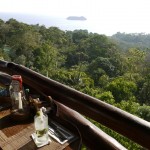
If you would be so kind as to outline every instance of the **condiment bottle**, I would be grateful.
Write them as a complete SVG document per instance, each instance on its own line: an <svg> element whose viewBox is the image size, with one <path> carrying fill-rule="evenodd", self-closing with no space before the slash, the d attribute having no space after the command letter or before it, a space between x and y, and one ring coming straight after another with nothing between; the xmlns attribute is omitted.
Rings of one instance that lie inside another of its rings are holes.
<svg viewBox="0 0 150 150"><path fill-rule="evenodd" d="M29 111L28 102L25 97L25 95L22 84L22 79L21 75L13 75L12 77L12 81L10 85L9 91L10 91L11 104L12 106L11 110L11 114L13 118L14 119L20 121L18 120L23 120L27 118L28 118L29 114Z"/></svg>

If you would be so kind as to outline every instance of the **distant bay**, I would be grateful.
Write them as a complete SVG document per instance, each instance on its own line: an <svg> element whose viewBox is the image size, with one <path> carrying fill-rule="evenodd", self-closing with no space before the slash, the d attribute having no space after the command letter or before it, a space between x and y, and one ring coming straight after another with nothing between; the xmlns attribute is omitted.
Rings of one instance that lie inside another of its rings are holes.
<svg viewBox="0 0 150 150"><path fill-rule="evenodd" d="M24 14L14 13L8 13L0 12L0 19L4 20L5 21L10 20L8 19L13 18L20 22L26 23L31 25L31 24L35 25L36 24L43 25L47 27L55 26L56 27L60 28L62 30L66 31L70 30L72 31L78 29L88 30L90 32L102 34L107 34L103 28L101 28L101 23L97 20L86 18L87 20L82 21L80 20L67 20L67 17L59 17L49 16L43 15L45 16L39 15Z"/></svg>
<svg viewBox="0 0 150 150"><path fill-rule="evenodd" d="M67 18L60 17L46 16L31 15L27 14L8 13L0 13L0 19L4 20L5 21L10 20L8 19L13 18L17 20L18 21L23 22L29 24L34 24L45 25L47 27L54 26L58 27L63 30L68 30L83 29L87 29L88 31L88 25L87 20L83 22L84 21L77 20L73 21L69 20L67 20Z"/></svg>

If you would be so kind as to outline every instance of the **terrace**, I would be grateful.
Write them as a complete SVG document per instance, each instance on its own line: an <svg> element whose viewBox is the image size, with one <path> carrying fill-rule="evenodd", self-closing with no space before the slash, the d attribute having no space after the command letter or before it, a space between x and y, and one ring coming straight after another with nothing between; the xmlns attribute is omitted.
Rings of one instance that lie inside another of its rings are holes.
<svg viewBox="0 0 150 150"><path fill-rule="evenodd" d="M82 116L83 115L94 120L111 129L128 138L137 143L145 148L150 149L150 141L149 143L150 135L150 123L137 117L122 110L88 95L82 93L78 91L60 83L46 77L23 66L13 63L0 60L0 85L5 86L3 87L9 86L11 79L11 75L18 74L22 76L24 85L29 88L32 94L36 94L42 96L47 103L48 107L52 107L54 111L49 113L49 118L51 118L65 127L72 132L75 136L75 138L62 148L67 147L71 149L78 149L83 142L89 149L116 149L120 150L125 149L121 144L98 128L93 124ZM32 121L19 126L20 125L15 125L15 130L12 130L16 133L10 133L13 131L6 128L11 126L9 124L4 128L3 122L4 118L7 113L5 115L1 116L0 125L1 130L0 144L1 149L7 145L5 144L10 144L15 145L13 138L18 139L19 141L19 137L26 135L26 137L29 137L33 131L33 126ZM22 139L22 149L28 146L33 149L31 141L26 141L26 145ZM4 102L9 102L9 97L1 97L0 100ZM22 134L21 130L24 129Z"/></svg>

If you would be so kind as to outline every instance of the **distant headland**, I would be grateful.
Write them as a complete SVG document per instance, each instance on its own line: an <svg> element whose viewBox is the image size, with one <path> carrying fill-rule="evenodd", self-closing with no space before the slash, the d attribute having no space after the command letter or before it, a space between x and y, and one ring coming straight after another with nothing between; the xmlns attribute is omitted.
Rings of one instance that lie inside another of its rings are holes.
<svg viewBox="0 0 150 150"><path fill-rule="evenodd" d="M65 19L70 20L76 20L83 21L88 20L83 16L70 16Z"/></svg>

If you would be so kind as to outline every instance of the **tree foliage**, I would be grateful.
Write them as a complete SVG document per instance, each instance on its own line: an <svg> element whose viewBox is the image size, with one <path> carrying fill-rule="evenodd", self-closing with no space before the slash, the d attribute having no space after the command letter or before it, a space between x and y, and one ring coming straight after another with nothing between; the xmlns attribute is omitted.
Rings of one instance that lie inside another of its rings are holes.
<svg viewBox="0 0 150 150"><path fill-rule="evenodd" d="M119 102L123 100L127 101L132 99L133 101L135 98L134 93L136 92L137 88L136 84L134 82L130 81L126 81L125 79L121 78L117 78L115 79L107 85L107 90L111 91L117 103L118 102Z"/></svg>

